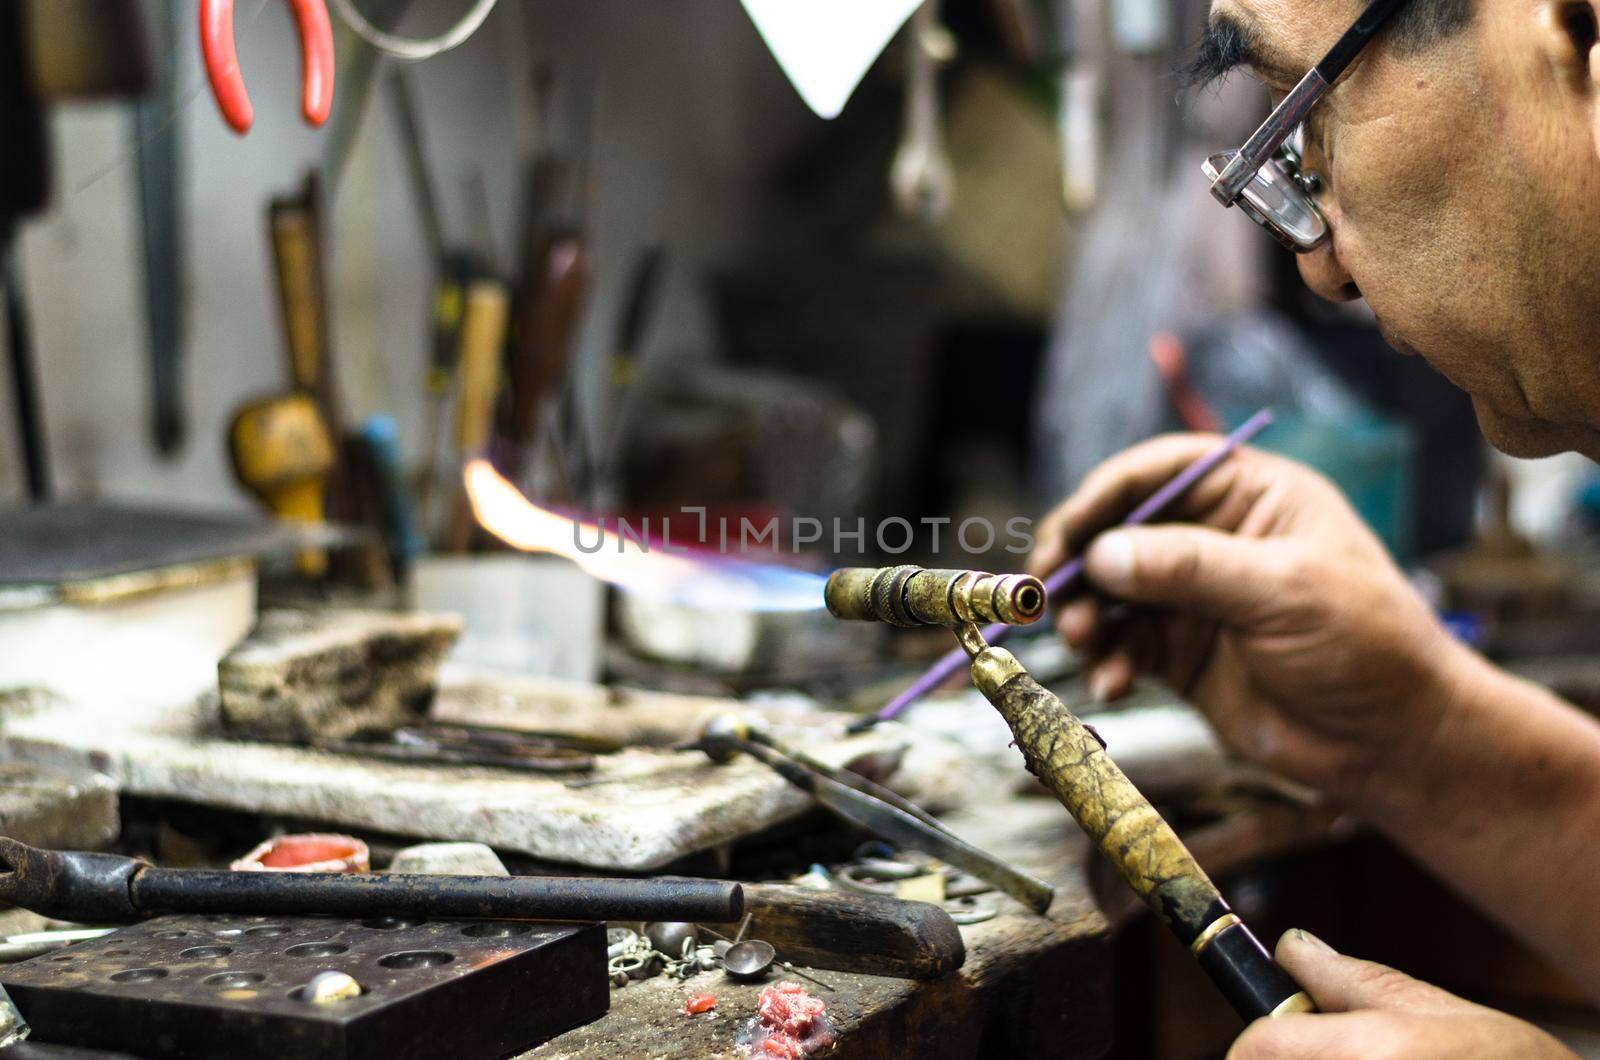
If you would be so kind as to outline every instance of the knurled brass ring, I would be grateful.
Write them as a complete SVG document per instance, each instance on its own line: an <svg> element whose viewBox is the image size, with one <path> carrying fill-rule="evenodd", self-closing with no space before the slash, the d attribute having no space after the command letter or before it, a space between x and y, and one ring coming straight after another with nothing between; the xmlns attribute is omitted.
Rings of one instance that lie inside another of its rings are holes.
<svg viewBox="0 0 1600 1060"><path fill-rule="evenodd" d="M905 608L904 589L910 578L922 569L911 565L901 565L888 570L873 580L871 590L874 595L873 610L881 620L903 628L914 628L920 624Z"/></svg>

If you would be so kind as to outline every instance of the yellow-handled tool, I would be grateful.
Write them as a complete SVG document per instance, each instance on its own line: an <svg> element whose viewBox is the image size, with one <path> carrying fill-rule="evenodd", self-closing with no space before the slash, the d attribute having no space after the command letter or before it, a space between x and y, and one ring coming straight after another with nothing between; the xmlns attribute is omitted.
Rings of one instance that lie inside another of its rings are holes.
<svg viewBox="0 0 1600 1060"><path fill-rule="evenodd" d="M278 518L309 524L321 524L325 519L324 494L327 478L335 463L334 441L315 403L308 394L297 393L260 399L243 406L235 415L229 429L229 445L235 472L241 484L261 499ZM321 549L306 549L297 555L298 568L308 577L319 578L327 571L327 554Z"/></svg>
<svg viewBox="0 0 1600 1060"><path fill-rule="evenodd" d="M506 339L509 317L509 298L504 284L494 280L478 279L467 286L458 342L458 373L457 444L461 461L483 452L491 441L496 403L501 383L500 365ZM458 484L456 502L446 540L447 547L453 551L465 551L471 543L473 522L470 504L463 487Z"/></svg>

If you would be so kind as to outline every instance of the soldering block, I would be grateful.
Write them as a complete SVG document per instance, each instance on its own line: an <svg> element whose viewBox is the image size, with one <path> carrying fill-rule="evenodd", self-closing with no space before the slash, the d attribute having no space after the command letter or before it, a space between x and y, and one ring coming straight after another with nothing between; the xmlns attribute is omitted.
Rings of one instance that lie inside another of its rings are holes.
<svg viewBox="0 0 1600 1060"><path fill-rule="evenodd" d="M609 1007L604 930L601 924L436 920L374 914L365 918L196 914L163 916L23 963L0 965L0 982L33 1027L32 1042L172 1058L387 1060L398 1057L447 1057L453 1060L487 1060L514 1055L606 1013ZM317 972L341 972L359 985L359 995L325 1003L310 1001L306 990Z"/></svg>
<svg viewBox="0 0 1600 1060"><path fill-rule="evenodd" d="M457 615L346 609L305 611L283 609L264 612L253 632L218 664L221 716L232 734L276 741L310 742L345 739L361 734L384 732L422 720L433 700L440 664L463 630L463 622Z"/></svg>

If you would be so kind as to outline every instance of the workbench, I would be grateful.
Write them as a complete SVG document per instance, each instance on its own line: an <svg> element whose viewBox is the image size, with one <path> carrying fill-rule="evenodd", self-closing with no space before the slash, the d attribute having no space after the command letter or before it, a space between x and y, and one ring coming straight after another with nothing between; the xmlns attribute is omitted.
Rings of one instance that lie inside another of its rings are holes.
<svg viewBox="0 0 1600 1060"><path fill-rule="evenodd" d="M1110 1046L1111 1004L1108 924L1091 899L1083 864L1089 846L1053 799L1014 796L950 817L951 825L982 841L989 850L1059 887L1048 917L1037 917L1009 899L994 919L960 928L968 955L960 972L929 982L819 970L813 974L836 988L830 991L796 978L810 993L824 1001L839 1041L829 1057L1099 1056ZM734 1039L753 1016L763 983L738 984L718 972L704 972L683 981L660 976L612 991L610 1013L525 1055L542 1060L598 1060L624 1056L744 1058ZM686 996L712 992L719 1002L713 1013L690 1017L682 1011ZM776 967L767 983L791 977Z"/></svg>
<svg viewBox="0 0 1600 1060"><path fill-rule="evenodd" d="M828 1055L842 1057L1099 1056L1110 1048L1113 1035L1112 925L1131 915L1131 896L1120 881L1098 881L1099 858L1059 802L1029 782L1019 763L981 753L904 767L910 774L939 776L981 796L966 798L942 817L959 835L1057 887L1057 898L1043 918L1004 898L997 917L960 928L967 954L963 968L943 979L924 981L816 970L833 991L797 979L826 1004L838 1041ZM124 794L157 806L176 800L205 804L214 813L266 813L246 830L267 828L273 815L308 823L333 819L372 839L384 825L364 818L412 788L428 794L429 817L410 821L415 830L437 838L480 838L511 853L538 853L537 832L498 833L520 821L513 807L531 801L550 807L549 780L508 777L473 769L431 770L367 763L359 771L384 785L383 798L328 797L336 778L358 767L347 759L335 770L321 753L220 741L207 730L120 718L120 725L83 726L47 707L7 719L7 742L14 757L93 766L111 774ZM736 1040L752 1019L763 983L737 984L716 970L683 980L661 976L612 990L610 1012L526 1054L540 1058L744 1056ZM654 696L556 696L544 686L518 692L497 683L493 710L447 681L438 712L488 723L547 725L555 718L584 731L608 731L637 740L643 723L663 727L662 740L693 731L707 701ZM1259 800L1188 836L1202 862L1220 877L1232 868L1325 837L1328 821L1316 811ZM701 798L706 795L701 772L721 767L726 791L773 805L754 817L782 823L805 811L805 799L752 762L723 767L665 760L657 768L692 768ZM988 711L954 705L970 738L999 721ZM475 802L475 813L462 817L485 834L464 834L462 821L436 819L458 796ZM704 991L718 998L711 1014L685 1015L684 999ZM632 762L647 751L627 751L605 767L638 779ZM583 781L559 794L633 787ZM1233 1019L1222 999L1201 989L1198 1001ZM488 783L509 793L486 799L477 788ZM808 861L797 852L787 871L803 871ZM245 779L260 774L260 786L240 794ZM776 968L767 983L792 977ZM695 870L720 874L710 862Z"/></svg>
<svg viewBox="0 0 1600 1060"><path fill-rule="evenodd" d="M1059 888L1048 917L1036 917L1011 901L995 919L960 928L968 954L959 973L929 982L834 972L815 973L834 988L833 992L796 979L825 1002L839 1040L829 1058L1096 1057L1111 1049L1113 1021L1111 941L1113 921L1124 922L1143 909L1118 880L1102 886L1090 845L1059 805L1047 796L1012 795L947 817L952 827ZM524 1055L535 1060L598 1060L623 1056L744 1058L735 1038L754 1015L762 984L737 984L716 971L681 980L659 977L613 991L609 1013ZM1345 829L1335 814L1325 809L1265 804L1187 833L1185 838L1220 879L1250 865L1326 843ZM688 995L713 992L718 1005L711 1015L687 1016L682 1008ZM1216 1009L1221 1021L1237 1021L1219 995L1199 998ZM776 968L768 983L787 978Z"/></svg>

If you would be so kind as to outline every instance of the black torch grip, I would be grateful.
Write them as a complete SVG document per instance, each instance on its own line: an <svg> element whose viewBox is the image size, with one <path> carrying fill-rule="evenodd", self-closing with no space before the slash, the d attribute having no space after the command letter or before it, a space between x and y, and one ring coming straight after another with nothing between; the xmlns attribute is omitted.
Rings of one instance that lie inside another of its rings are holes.
<svg viewBox="0 0 1600 1060"><path fill-rule="evenodd" d="M1314 1010L1310 999L1276 962L1245 924L1236 920L1207 940L1197 953L1198 962L1237 1013L1247 1022L1260 1018Z"/></svg>

